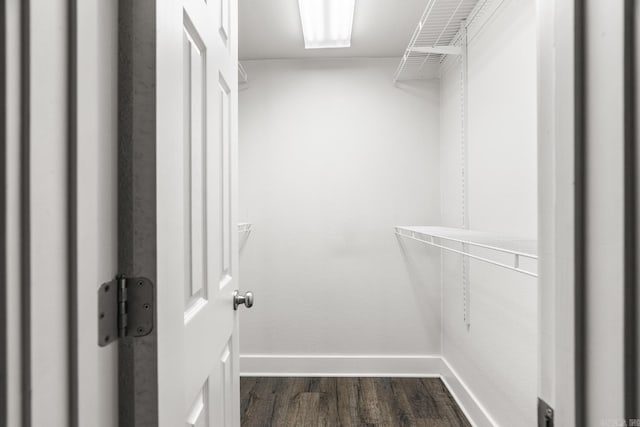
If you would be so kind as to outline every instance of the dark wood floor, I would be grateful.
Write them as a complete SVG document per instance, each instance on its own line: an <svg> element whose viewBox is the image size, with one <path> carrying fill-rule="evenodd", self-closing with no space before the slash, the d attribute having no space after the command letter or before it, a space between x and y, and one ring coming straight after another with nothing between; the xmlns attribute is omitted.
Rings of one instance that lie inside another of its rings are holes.
<svg viewBox="0 0 640 427"><path fill-rule="evenodd" d="M433 427L456 426L471 426L439 378L302 378L280 377L241 377L241 404L242 426L331 426L382 426L386 427L407 426L426 426Z"/></svg>

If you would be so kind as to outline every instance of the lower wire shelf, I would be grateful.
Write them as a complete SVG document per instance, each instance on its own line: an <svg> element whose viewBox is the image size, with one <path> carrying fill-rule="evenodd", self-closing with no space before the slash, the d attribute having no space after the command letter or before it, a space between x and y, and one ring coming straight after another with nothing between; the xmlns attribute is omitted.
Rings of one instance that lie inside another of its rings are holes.
<svg viewBox="0 0 640 427"><path fill-rule="evenodd" d="M238 223L238 232L241 233L246 233L250 232L252 228L252 224L250 223Z"/></svg>
<svg viewBox="0 0 640 427"><path fill-rule="evenodd" d="M474 259L534 277L538 277L537 270L537 241L533 239L526 239L507 236L486 232L457 228L433 226L395 226L396 235L418 241L429 245ZM471 252L475 247L475 253Z"/></svg>

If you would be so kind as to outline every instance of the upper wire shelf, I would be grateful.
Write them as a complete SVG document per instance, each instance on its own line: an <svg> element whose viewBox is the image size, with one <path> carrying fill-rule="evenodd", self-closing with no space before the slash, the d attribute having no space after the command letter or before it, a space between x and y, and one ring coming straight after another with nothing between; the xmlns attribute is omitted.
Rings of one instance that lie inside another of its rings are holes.
<svg viewBox="0 0 640 427"><path fill-rule="evenodd" d="M396 226L395 231L398 236L409 238L417 241L471 258L531 276L537 278L537 241L533 239L526 239L501 235L493 233L456 228L431 226ZM471 248L476 248L475 252Z"/></svg>
<svg viewBox="0 0 640 427"><path fill-rule="evenodd" d="M460 46L451 45L464 22L474 9L479 0L428 0L425 10L416 28L400 63L394 75L393 81L416 79L424 77L429 64L438 64L443 60L443 55L454 54L461 54Z"/></svg>

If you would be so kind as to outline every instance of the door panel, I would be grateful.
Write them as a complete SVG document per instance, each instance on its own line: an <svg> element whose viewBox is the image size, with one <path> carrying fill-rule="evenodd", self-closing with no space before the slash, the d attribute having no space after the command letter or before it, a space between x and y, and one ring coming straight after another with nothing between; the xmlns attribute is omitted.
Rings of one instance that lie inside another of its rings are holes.
<svg viewBox="0 0 640 427"><path fill-rule="evenodd" d="M230 151L231 147L230 134L230 90L222 74L219 75L220 97L220 119L219 123L220 133L220 172L219 181L221 184L221 189L222 199L220 203L222 223L222 238L220 239L222 256L220 288L224 288L228 283L231 278L231 269L232 239L230 195L231 190L230 163Z"/></svg>
<svg viewBox="0 0 640 427"><path fill-rule="evenodd" d="M208 399L208 380L197 395L192 407L187 416L187 427L205 427L209 425L209 413L210 403Z"/></svg>
<svg viewBox="0 0 640 427"><path fill-rule="evenodd" d="M227 45L229 37L230 19L230 0L220 0L220 4L219 33L225 46Z"/></svg>
<svg viewBox="0 0 640 427"><path fill-rule="evenodd" d="M237 76L236 5L226 0L184 0L180 2L157 2L158 24L157 176L158 298L158 382L160 426L239 426L239 380L237 366L237 320L231 293L237 289L238 236L235 231L236 197L235 183L237 143L236 118Z"/></svg>
<svg viewBox="0 0 640 427"><path fill-rule="evenodd" d="M206 98L206 52L204 44L197 30L185 12L184 16L183 73L184 82L183 86L184 134L183 138L185 167L184 184L185 228L185 294L186 300L185 323L205 304L207 296L205 284L207 280L205 262L207 257L205 209L207 197L205 183L206 173L205 142L206 128L205 124Z"/></svg>

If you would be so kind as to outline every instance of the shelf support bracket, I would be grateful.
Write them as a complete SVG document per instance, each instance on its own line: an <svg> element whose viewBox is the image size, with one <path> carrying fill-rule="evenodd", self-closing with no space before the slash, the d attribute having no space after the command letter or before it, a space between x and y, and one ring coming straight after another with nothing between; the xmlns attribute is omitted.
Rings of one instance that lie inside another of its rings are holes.
<svg viewBox="0 0 640 427"><path fill-rule="evenodd" d="M460 26L461 40L459 48L460 53L461 73L460 114L461 112L461 171L462 201L462 228L469 229L468 195L467 188L468 160L467 161L468 144L468 81L467 30L466 21L462 21ZM471 327L470 310L471 301L470 284L470 262L468 257L463 257L462 262L463 319L467 328ZM468 252L469 248L463 243L463 252Z"/></svg>

